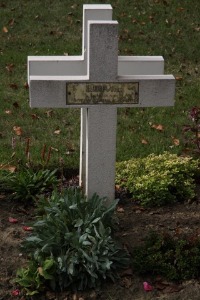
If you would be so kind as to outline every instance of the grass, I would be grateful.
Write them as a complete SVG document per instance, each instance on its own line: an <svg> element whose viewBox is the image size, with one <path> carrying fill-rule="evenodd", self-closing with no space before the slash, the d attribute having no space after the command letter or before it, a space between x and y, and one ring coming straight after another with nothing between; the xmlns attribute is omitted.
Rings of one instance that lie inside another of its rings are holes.
<svg viewBox="0 0 200 300"><path fill-rule="evenodd" d="M27 55L72 55L81 54L82 6L86 1L60 0L56 1L48 0L43 1L11 0L0 2L0 119L0 163L16 164L27 161L27 139L30 139L30 160L35 165L46 164L48 159L48 149L52 147L51 157L48 163L53 167L57 166L61 158L67 168L77 168L79 164L79 133L80 113L79 109L29 109L28 90L26 85L27 77ZM130 1L126 0L111 1L98 1L94 0L86 3L110 3L113 7L113 18L119 22L119 55L162 55L165 59L165 73L172 74L177 78L176 87L176 102L173 108L118 109L117 160L124 160L134 157L144 157L151 153L161 153L166 150L180 154L184 149L182 130L182 125L188 123L187 111L195 105L199 105L200 94L199 85L199 74L200 70L199 57L200 36L199 11L199 0L193 0L192 4L186 0L153 0ZM14 125L20 127L21 131L19 136L13 129ZM46 147L46 154L42 155L44 147Z"/></svg>

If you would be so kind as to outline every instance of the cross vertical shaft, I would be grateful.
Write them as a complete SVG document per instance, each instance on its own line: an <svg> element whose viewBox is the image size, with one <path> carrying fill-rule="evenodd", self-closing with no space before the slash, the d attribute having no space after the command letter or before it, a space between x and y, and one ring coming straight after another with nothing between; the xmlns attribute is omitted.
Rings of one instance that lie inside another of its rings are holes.
<svg viewBox="0 0 200 300"><path fill-rule="evenodd" d="M86 131L86 180L83 186L88 197L91 197L94 191L100 196L102 197L106 196L110 200L114 199L115 183L115 171L116 149L116 137L117 115L117 108L109 105L101 106L87 108ZM104 22L99 23L97 22L89 22L88 58L89 68L89 77L91 82L115 82L117 78L118 58L118 25L116 21Z"/></svg>

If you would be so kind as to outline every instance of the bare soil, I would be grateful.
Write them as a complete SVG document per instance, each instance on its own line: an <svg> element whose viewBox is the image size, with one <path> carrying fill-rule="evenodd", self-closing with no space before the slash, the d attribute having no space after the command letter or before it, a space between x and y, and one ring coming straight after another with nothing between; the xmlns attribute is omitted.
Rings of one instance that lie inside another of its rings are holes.
<svg viewBox="0 0 200 300"><path fill-rule="evenodd" d="M118 225L115 233L116 237L128 250L144 241L146 236L151 229L160 232L164 231L173 234L179 232L189 234L194 233L200 235L200 186L197 184L197 198L193 201L188 201L171 206L153 209L144 209L137 205L130 199L125 199L120 201L116 214ZM79 293L72 293L69 291L64 293L58 294L49 291L43 296L38 296L38 299L83 300L91 299L96 300L151 300L158 299L181 300L200 300L200 280L194 280L186 281L179 284L175 284L162 279L160 283L158 277L156 281L149 277L141 277L137 276L134 270L129 269L122 274L120 280L115 283L105 282L99 291L95 290ZM21 295L15 296L11 293L18 288L13 281L16 274L16 270L26 264L26 260L20 250L20 242L30 233L23 230L23 226L28 226L34 219L34 210L32 207L26 208L7 199L6 195L0 195L0 300L9 299L26 299ZM153 291L147 292L143 290L143 281L149 282L154 287ZM9 217L15 218L19 221L15 223L9 223Z"/></svg>

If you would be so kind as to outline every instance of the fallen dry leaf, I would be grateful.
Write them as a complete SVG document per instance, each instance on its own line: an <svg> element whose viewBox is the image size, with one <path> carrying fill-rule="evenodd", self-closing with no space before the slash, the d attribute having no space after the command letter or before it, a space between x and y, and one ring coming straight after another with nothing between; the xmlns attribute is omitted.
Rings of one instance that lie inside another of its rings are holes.
<svg viewBox="0 0 200 300"><path fill-rule="evenodd" d="M6 109L5 114L9 114L7 115L12 114L12 111L11 110L7 110Z"/></svg>
<svg viewBox="0 0 200 300"><path fill-rule="evenodd" d="M56 148L52 147L51 147L52 150L56 152L60 151Z"/></svg>
<svg viewBox="0 0 200 300"><path fill-rule="evenodd" d="M17 167L16 166L8 165L2 165L1 163L0 168L0 170L4 170L9 171L12 173L16 171Z"/></svg>
<svg viewBox="0 0 200 300"><path fill-rule="evenodd" d="M132 19L132 23L135 24L137 23L137 20L136 19Z"/></svg>
<svg viewBox="0 0 200 300"><path fill-rule="evenodd" d="M9 20L8 23L9 26L13 26L14 24L14 19L13 18Z"/></svg>
<svg viewBox="0 0 200 300"><path fill-rule="evenodd" d="M15 133L17 136L21 136L22 135L22 131L21 127L17 126L14 126L13 129L15 132Z"/></svg>
<svg viewBox="0 0 200 300"><path fill-rule="evenodd" d="M76 9L77 8L77 4L73 4L71 7L72 9Z"/></svg>
<svg viewBox="0 0 200 300"><path fill-rule="evenodd" d="M154 21L154 17L151 15L150 14L149 19L150 21Z"/></svg>
<svg viewBox="0 0 200 300"><path fill-rule="evenodd" d="M12 62L11 64L7 64L6 66L6 70L10 73L13 71L14 65Z"/></svg>
<svg viewBox="0 0 200 300"><path fill-rule="evenodd" d="M117 210L117 212L124 213L124 208L120 207L118 207Z"/></svg>
<svg viewBox="0 0 200 300"><path fill-rule="evenodd" d="M3 31L4 33L8 33L8 30L6 26L3 26L2 32Z"/></svg>
<svg viewBox="0 0 200 300"><path fill-rule="evenodd" d="M120 190L121 189L120 185L115 185L116 190Z"/></svg>
<svg viewBox="0 0 200 300"><path fill-rule="evenodd" d="M33 229L33 227L25 226L24 226L21 228L25 231L32 231Z"/></svg>
<svg viewBox="0 0 200 300"><path fill-rule="evenodd" d="M159 124L154 124L150 126L152 127L150 128L153 128L159 131L163 131L164 129L163 125Z"/></svg>
<svg viewBox="0 0 200 300"><path fill-rule="evenodd" d="M173 137L172 136L173 143L175 146L179 146L180 144L180 143L179 139L177 139Z"/></svg>
<svg viewBox="0 0 200 300"><path fill-rule="evenodd" d="M178 81L182 81L184 79L182 78L184 77L178 76L174 78Z"/></svg>
<svg viewBox="0 0 200 300"><path fill-rule="evenodd" d="M143 139L142 138L141 143L146 145L150 143L145 139Z"/></svg>
<svg viewBox="0 0 200 300"><path fill-rule="evenodd" d="M20 295L20 291L21 290L18 289L14 290L11 292L12 296L19 296Z"/></svg>
<svg viewBox="0 0 200 300"><path fill-rule="evenodd" d="M13 223L18 223L18 219L10 217L8 219L9 222L15 224Z"/></svg>
<svg viewBox="0 0 200 300"><path fill-rule="evenodd" d="M31 114L32 119L40 119L38 118L40 117L35 114Z"/></svg>
<svg viewBox="0 0 200 300"><path fill-rule="evenodd" d="M148 291L152 291L153 289L153 287L147 282L143 282L143 286L144 290L148 292Z"/></svg>
<svg viewBox="0 0 200 300"><path fill-rule="evenodd" d="M49 110L45 112L47 116L48 117L52 117L53 113L53 110Z"/></svg>
<svg viewBox="0 0 200 300"><path fill-rule="evenodd" d="M62 130L55 130L54 133L55 134L59 135L61 131Z"/></svg>
<svg viewBox="0 0 200 300"><path fill-rule="evenodd" d="M183 12L184 10L184 8L182 7L178 7L177 10L177 12Z"/></svg>

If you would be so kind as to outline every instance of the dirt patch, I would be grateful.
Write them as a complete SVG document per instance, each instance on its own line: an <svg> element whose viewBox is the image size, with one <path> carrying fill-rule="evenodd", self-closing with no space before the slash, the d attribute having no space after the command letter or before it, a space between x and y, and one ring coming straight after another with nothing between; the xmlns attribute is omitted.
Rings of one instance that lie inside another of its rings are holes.
<svg viewBox="0 0 200 300"><path fill-rule="evenodd" d="M120 201L116 214L116 218L117 228L115 234L116 238L130 250L135 246L144 241L146 236L151 229L160 232L164 231L172 234L181 233L189 234L194 233L200 236L200 186L197 186L197 197L194 202L189 201L179 204L162 208L150 209L144 209L137 205L132 201L127 199ZM139 277L135 275L134 270L127 270L122 276L119 282L114 284L109 282L104 283L101 290L92 291L88 291L84 293L75 294L68 292L57 294L48 291L45 296L39 299L84 300L88 299L109 300L152 300L156 299L183 300L195 300L200 299L200 284L198 280L185 281L178 285L165 281L160 284L157 280L156 285L152 278ZM26 299L21 296L13 296L11 292L17 288L13 282L17 269L26 264L26 257L21 253L20 244L23 239L31 233L24 230L22 226L28 226L34 219L34 212L33 208L26 209L18 204L12 202L7 199L6 195L0 195L0 300L17 298L18 299ZM153 285L154 289L150 292L144 292L143 285L143 281L147 281ZM16 218L19 222L15 223L9 223L9 217Z"/></svg>

